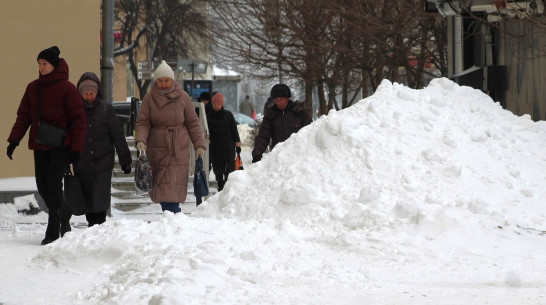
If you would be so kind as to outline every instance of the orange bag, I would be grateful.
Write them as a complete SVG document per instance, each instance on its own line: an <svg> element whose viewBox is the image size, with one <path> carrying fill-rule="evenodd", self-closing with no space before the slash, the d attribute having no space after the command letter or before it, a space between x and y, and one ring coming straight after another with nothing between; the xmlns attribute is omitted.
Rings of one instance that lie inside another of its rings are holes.
<svg viewBox="0 0 546 305"><path fill-rule="evenodd" d="M235 159L235 165L234 169L237 170L241 170L245 169L243 167L242 161L240 157L240 155L241 154L237 153Z"/></svg>

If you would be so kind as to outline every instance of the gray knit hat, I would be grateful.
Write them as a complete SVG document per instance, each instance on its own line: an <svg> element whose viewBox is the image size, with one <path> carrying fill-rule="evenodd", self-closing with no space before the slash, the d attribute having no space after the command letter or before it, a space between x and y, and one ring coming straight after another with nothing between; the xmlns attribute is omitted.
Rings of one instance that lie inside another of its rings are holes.
<svg viewBox="0 0 546 305"><path fill-rule="evenodd" d="M90 79L86 79L80 83L78 88L81 95L82 93L82 96L84 92L91 91L95 92L96 95L98 92L98 84L94 81Z"/></svg>

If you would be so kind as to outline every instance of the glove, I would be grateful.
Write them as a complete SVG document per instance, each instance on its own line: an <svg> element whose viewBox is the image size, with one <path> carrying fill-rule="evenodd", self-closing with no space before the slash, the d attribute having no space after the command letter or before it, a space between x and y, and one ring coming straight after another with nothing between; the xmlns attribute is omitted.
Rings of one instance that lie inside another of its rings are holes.
<svg viewBox="0 0 546 305"><path fill-rule="evenodd" d="M80 152L78 151L70 151L70 157L69 155L70 163L74 164L78 163L80 156Z"/></svg>
<svg viewBox="0 0 546 305"><path fill-rule="evenodd" d="M7 156L8 156L10 160L12 160L12 156L15 149L15 148L20 144L14 141L9 141L10 144L8 145L7 150Z"/></svg>
<svg viewBox="0 0 546 305"><path fill-rule="evenodd" d="M234 148L236 149L236 153L240 154L241 150L241 148L239 147Z"/></svg>
<svg viewBox="0 0 546 305"><path fill-rule="evenodd" d="M131 164L125 164L127 165L123 165L122 168L122 169L124 173L125 174L127 175L131 173L132 167L131 169Z"/></svg>
<svg viewBox="0 0 546 305"><path fill-rule="evenodd" d="M200 158L204 159L204 149L202 147L198 147L196 150L196 159L197 161L198 157L202 157Z"/></svg>
<svg viewBox="0 0 546 305"><path fill-rule="evenodd" d="M144 142L140 141L138 143L137 141L136 147L138 151L146 151L146 146Z"/></svg>
<svg viewBox="0 0 546 305"><path fill-rule="evenodd" d="M252 163L256 163L260 161L262 158L262 156L260 155L255 155L257 156L253 156L252 161Z"/></svg>

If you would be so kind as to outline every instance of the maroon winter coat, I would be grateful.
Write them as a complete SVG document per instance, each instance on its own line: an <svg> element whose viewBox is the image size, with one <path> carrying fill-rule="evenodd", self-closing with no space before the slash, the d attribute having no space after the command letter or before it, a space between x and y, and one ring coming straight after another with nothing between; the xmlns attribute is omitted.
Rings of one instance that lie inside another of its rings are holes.
<svg viewBox="0 0 546 305"><path fill-rule="evenodd" d="M39 144L35 142L35 138L38 124L37 111L37 87L40 83L41 96L40 101L41 108L40 117L40 121L65 129L68 132L62 145L69 147L71 151L83 151L85 135L85 124L86 120L83 105L77 88L68 80L69 76L69 72L68 65L62 57L58 67L50 73L46 75L40 75L38 79L28 84L18 109L16 122L14 124L7 141L14 141L20 143L30 125L30 131L28 143L29 150L50 150L54 148L48 146Z"/></svg>
<svg viewBox="0 0 546 305"><path fill-rule="evenodd" d="M135 133L135 143L144 142L147 147L146 154L152 167L153 185L149 196L153 202L185 202L187 194L190 155L189 150L189 143L192 142L195 148L199 147L206 149L203 133L196 113L189 96L178 83L175 83L175 90L164 95L154 84L150 93L146 94L142 102L136 122Z"/></svg>

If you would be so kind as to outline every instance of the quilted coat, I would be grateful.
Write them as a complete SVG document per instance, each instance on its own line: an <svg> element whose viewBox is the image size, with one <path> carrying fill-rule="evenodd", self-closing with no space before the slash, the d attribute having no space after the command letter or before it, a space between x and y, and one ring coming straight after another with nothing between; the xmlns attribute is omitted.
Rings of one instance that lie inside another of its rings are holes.
<svg viewBox="0 0 546 305"><path fill-rule="evenodd" d="M86 131L84 149L80 155L79 161L75 166L75 173L80 179L86 200L86 213L96 213L109 210L111 203L111 184L112 172L115 161L115 153L117 152L120 166L130 165L132 161L131 153L127 144L123 130L113 108L112 104L104 102L99 92L95 101L90 104L86 101L81 101L84 106L86 114L87 129ZM100 81L95 73L91 72L86 72L80 78L77 85L86 80L91 80L97 83L97 85L100 89Z"/></svg>
<svg viewBox="0 0 546 305"><path fill-rule="evenodd" d="M195 148L207 149L197 115L188 94L182 90L178 83L174 83L175 88L172 92L164 94L154 85L149 93L143 99L136 122L135 133L135 143L144 142L147 147L146 154L152 167L153 183L150 197L153 202L185 202L187 193L190 156L189 151L189 143L192 142Z"/></svg>
<svg viewBox="0 0 546 305"><path fill-rule="evenodd" d="M40 121L68 130L62 146L68 147L72 151L83 151L85 132L85 113L82 105L81 98L77 89L69 80L69 71L68 66L65 60L61 58L58 67L52 72L46 75L40 75L38 79L28 84L18 109L16 122L14 124L7 141L14 141L20 143L30 125L30 130L28 142L28 148L31 150L50 150L54 148L48 146L39 144L35 142L35 138L38 124L37 111L37 86L40 85L40 100L41 108Z"/></svg>

